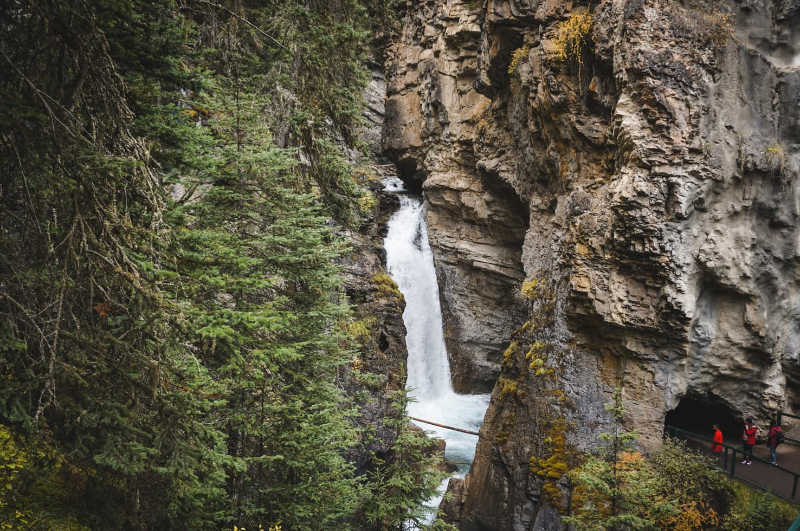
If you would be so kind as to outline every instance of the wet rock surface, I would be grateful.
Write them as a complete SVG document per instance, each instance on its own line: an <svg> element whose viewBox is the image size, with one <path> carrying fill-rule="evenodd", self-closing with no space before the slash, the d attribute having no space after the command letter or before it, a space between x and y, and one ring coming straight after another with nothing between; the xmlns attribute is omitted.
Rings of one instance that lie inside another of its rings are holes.
<svg viewBox="0 0 800 531"><path fill-rule="evenodd" d="M461 530L504 530L557 529L569 496L554 467L593 447L609 420L603 408L615 386L622 385L631 427L639 428L643 447L659 444L666 415L684 399L708 401L738 417L752 416L763 425L778 409L793 411L800 400L800 313L797 309L800 142L800 1L733 1L707 6L695 1L609 0L589 3L548 0L427 0L410 5L403 33L388 52L384 147L408 180L423 188L443 302L446 334L457 389L477 391L494 384L493 398L483 426L474 465L463 486L457 518ZM580 62L558 60L558 26L576 13L591 14L592 24ZM525 298L519 294L523 279L532 280Z"/></svg>

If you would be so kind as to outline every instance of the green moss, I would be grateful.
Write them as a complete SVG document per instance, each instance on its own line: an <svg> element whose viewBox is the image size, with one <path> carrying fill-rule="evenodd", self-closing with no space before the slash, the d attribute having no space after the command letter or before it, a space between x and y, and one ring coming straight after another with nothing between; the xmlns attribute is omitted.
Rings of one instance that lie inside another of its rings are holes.
<svg viewBox="0 0 800 531"><path fill-rule="evenodd" d="M506 368L510 368L513 364L513 356L519 352L519 348L520 346L518 341L512 341L508 348L504 351L503 356L502 366Z"/></svg>
<svg viewBox="0 0 800 531"><path fill-rule="evenodd" d="M394 297L403 302L404 302L404 297L394 280L389 275L384 272L378 272L373 275L373 283L377 288L380 295L390 297Z"/></svg>
<svg viewBox="0 0 800 531"><path fill-rule="evenodd" d="M536 341L530 348L525 358L529 360L534 358L547 347L547 344L541 341Z"/></svg>
<svg viewBox="0 0 800 531"><path fill-rule="evenodd" d="M501 380L501 386L502 384L501 393L502 397L506 397L510 395L515 396L517 395L518 387L518 381L512 380Z"/></svg>
<svg viewBox="0 0 800 531"><path fill-rule="evenodd" d="M371 338L374 332L374 328L377 322L376 317L369 317L364 319L347 323L346 330L353 339L362 345L365 345Z"/></svg>
<svg viewBox="0 0 800 531"><path fill-rule="evenodd" d="M496 441L498 445L504 445L508 442L509 435L507 432L503 431L499 432L495 435L495 441Z"/></svg>
<svg viewBox="0 0 800 531"><path fill-rule="evenodd" d="M557 483L566 473L570 469L569 460L571 452L566 442L566 433L567 425L565 419L557 419L551 425L544 442L547 449L547 457L531 457L529 465L529 470L531 474L543 479L542 492L546 500L561 511L561 502L562 493Z"/></svg>
<svg viewBox="0 0 800 531"><path fill-rule="evenodd" d="M554 374L554 369L546 365L547 357L547 350L552 349L551 345L541 341L536 341L530 348L526 355L526 359L530 361L529 368L534 372L535 376L544 376Z"/></svg>

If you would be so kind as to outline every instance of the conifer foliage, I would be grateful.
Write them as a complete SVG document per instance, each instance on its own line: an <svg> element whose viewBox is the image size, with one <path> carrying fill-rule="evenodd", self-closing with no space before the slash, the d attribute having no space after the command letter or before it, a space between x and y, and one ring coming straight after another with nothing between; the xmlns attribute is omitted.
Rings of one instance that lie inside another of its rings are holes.
<svg viewBox="0 0 800 531"><path fill-rule="evenodd" d="M356 225L362 191L354 180L342 144L357 150L365 55L370 35L370 14L391 11L389 2L326 1L126 0L21 0L0 3L0 390L0 473L7 482L0 520L12 527L95 529L216 529L227 527L302 529L362 528L353 515L366 513L380 521L381 514L360 507L381 492L358 477L343 457L358 437L353 408L336 383L350 354L335 322L349 319L333 261L347 246L331 230L331 222ZM422 501L416 492L406 500L411 511ZM407 482L428 481L411 473Z"/></svg>

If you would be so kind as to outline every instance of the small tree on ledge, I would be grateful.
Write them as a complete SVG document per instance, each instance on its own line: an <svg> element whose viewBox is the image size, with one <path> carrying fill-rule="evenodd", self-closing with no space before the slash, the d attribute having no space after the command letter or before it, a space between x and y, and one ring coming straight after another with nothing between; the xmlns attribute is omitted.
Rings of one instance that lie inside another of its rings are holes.
<svg viewBox="0 0 800 531"><path fill-rule="evenodd" d="M612 400L604 408L612 414L613 422L611 431L600 436L603 446L602 457L590 456L585 464L569 473L568 477L574 485L572 506L574 515L563 520L581 530L634 529L658 529L656 522L663 518L678 513L676 503L658 496L658 477L654 470L647 466L641 453L632 450L638 435L636 431L628 431L621 425L626 410L622 397L622 388L618 386L614 391Z"/></svg>

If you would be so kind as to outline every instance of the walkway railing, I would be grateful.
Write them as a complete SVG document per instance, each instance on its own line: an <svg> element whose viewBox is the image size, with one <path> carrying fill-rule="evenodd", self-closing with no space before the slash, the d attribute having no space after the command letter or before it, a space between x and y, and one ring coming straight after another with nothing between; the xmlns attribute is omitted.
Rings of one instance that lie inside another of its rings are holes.
<svg viewBox="0 0 800 531"><path fill-rule="evenodd" d="M435 426L450 430L468 434L477 436L480 434L477 432L468 430L441 424L434 422L421 419L414 417L409 416L408 418L415 421Z"/></svg>
<svg viewBox="0 0 800 531"><path fill-rule="evenodd" d="M782 423L783 417L788 417L796 419L800 419L800 416L795 415L788 413L783 412L778 410L777 417L777 424L782 427ZM785 440L800 444L800 440L788 437L784 434Z"/></svg>
<svg viewBox="0 0 800 531"><path fill-rule="evenodd" d="M736 473L736 466L738 461L744 457L744 450L724 443L715 443L712 439L672 426L666 426L666 433L675 439L681 435L719 445L723 447L724 452L720 452L720 461L718 465L721 469L733 479L737 479L762 490L767 491L785 500L800 504L800 500L796 498L800 473L785 468L779 465L772 465L771 462L754 455L752 455L751 460L763 463L772 469L777 470L785 474L786 479L792 481L791 495L788 496L776 491L776 485L763 485L741 475Z"/></svg>

